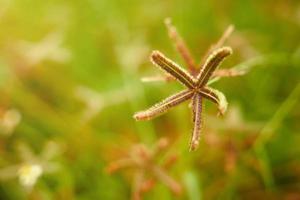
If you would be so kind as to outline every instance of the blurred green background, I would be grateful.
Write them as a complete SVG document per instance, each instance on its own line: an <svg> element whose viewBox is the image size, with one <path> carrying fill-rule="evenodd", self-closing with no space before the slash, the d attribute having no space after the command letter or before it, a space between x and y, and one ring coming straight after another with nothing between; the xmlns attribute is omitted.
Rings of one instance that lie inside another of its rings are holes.
<svg viewBox="0 0 300 200"><path fill-rule="evenodd" d="M167 172L184 187L182 195L176 197L164 184L159 183L150 191L143 195L144 199L285 199L289 200L300 199L300 84L299 80L300 66L300 2L296 0L178 0L174 1L104 0L0 0L0 195L1 199L131 199L132 177L124 170L110 176L105 170L107 164L119 158L120 153L128 151L133 144L142 143L151 146L161 137L168 137L171 142L170 152L178 154L178 162ZM161 73L148 61L151 50L158 49L180 64L183 64L168 37L163 21L167 17L171 17L174 24L189 46L198 62L207 48L219 38L228 25L235 24L235 31L226 44L233 48L234 54L221 65L224 69L242 64L251 67L250 73L240 77L224 78L213 85L224 93L229 101L228 113L222 118L216 116L217 110L210 102L206 102L204 127L199 148L196 152L189 153L188 145L192 127L190 112L187 104L179 106L161 117L145 122L135 122L132 117L133 113L148 107L156 102L181 89L182 85L175 83L141 83L140 78Z"/></svg>

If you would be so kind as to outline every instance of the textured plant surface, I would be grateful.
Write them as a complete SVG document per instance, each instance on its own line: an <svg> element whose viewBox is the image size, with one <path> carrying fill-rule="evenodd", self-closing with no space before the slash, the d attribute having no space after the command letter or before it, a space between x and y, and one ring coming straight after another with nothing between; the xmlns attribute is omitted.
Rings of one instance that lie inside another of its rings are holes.
<svg viewBox="0 0 300 200"><path fill-rule="evenodd" d="M208 86L208 82L215 72L214 77L233 75L233 73L226 72L220 73L220 72L215 73L217 68L226 57L233 53L231 47L220 47L224 42L225 38L227 38L232 31L232 26L229 27L217 44L212 46L208 51L208 53L204 58L206 61L200 64L200 69L199 71L185 44L178 34L175 28L171 24L170 19L166 19L166 23L170 37L174 40L177 50L185 61L191 72L190 74L178 65L158 51L151 52L151 61L170 76L184 85L187 89L184 90L167 98L161 102L146 110L138 112L133 116L137 120L148 120L164 113L175 106L188 100L191 100L191 107L193 115L194 128L193 131L190 144L190 150L194 150L198 147L202 125L203 99L207 99L218 105L219 112L222 116L227 108L227 102L223 93Z"/></svg>

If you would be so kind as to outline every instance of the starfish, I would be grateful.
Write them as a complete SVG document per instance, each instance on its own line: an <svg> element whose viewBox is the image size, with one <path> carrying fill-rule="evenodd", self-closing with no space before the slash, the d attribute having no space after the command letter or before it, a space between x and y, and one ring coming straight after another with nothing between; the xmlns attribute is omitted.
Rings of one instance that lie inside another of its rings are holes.
<svg viewBox="0 0 300 200"><path fill-rule="evenodd" d="M132 197L133 200L138 200L142 199L142 194L152 189L157 182L159 181L166 185L171 191L177 195L182 194L182 188L180 184L167 174L167 170L174 164L177 159L177 155L172 155L166 156L164 161L161 166L157 163L160 159L162 155L166 150L169 145L169 141L165 138L160 138L152 149L149 148L143 144L137 144L133 146L126 156L110 163L106 169L108 173L112 174L113 173L122 169L127 168L131 168L135 169L134 174L133 182Z"/></svg>
<svg viewBox="0 0 300 200"><path fill-rule="evenodd" d="M187 88L167 98L146 110L135 113L133 117L137 120L150 120L168 111L172 108L188 100L191 100L194 127L190 143L190 151L196 150L199 144L200 134L202 126L203 99L206 99L218 105L219 113L223 116L227 108L227 103L226 98L223 93L208 86L209 81L218 67L225 58L232 54L232 49L229 47L219 47L208 51L209 53L203 64L201 64L199 72L193 72L196 67L182 39L177 34L173 28L172 36L177 45L176 44L178 50L189 67L191 72L188 72L163 54L157 50L152 52L151 57L151 61L162 70L174 79L175 79ZM169 27L170 31L173 27Z"/></svg>

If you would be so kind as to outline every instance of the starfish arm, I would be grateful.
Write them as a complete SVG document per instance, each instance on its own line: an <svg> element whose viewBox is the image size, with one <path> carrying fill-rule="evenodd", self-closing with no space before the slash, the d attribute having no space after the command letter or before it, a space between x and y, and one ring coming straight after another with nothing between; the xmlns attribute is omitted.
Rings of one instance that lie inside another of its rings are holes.
<svg viewBox="0 0 300 200"><path fill-rule="evenodd" d="M224 45L225 41L227 40L234 30L234 26L233 25L229 25L220 38L215 44L211 45L209 49L206 52L204 56L203 56L199 65L199 67L203 66L204 63L211 53L215 50L219 48Z"/></svg>
<svg viewBox="0 0 300 200"><path fill-rule="evenodd" d="M179 104L191 98L193 94L194 91L192 90L184 90L171 96L153 106L146 110L138 112L134 115L134 118L137 120L149 120L158 116L166 112L170 109Z"/></svg>
<svg viewBox="0 0 300 200"><path fill-rule="evenodd" d="M228 104L225 95L223 93L215 89L208 87L204 87L199 91L202 96L211 101L217 104L218 106L219 112L222 116L226 112Z"/></svg>
<svg viewBox="0 0 300 200"><path fill-rule="evenodd" d="M187 46L182 38L178 33L175 27L173 26L170 18L168 18L165 20L165 24L168 31L169 36L174 43L176 48L178 52L181 56L187 65L190 71L194 71L196 70L196 66L194 61L187 47Z"/></svg>
<svg viewBox="0 0 300 200"><path fill-rule="evenodd" d="M198 93L197 93L193 96L192 103L193 113L193 117L194 127L190 144L190 151L195 151L199 144L200 134L202 127L202 110L203 106L202 102L202 96Z"/></svg>
<svg viewBox="0 0 300 200"><path fill-rule="evenodd" d="M195 81L191 75L185 70L168 58L164 56L161 52L157 51L153 51L151 55L151 61L160 68L175 78L180 82L189 88L194 88L195 82Z"/></svg>
<svg viewBox="0 0 300 200"><path fill-rule="evenodd" d="M197 77L197 85L198 87L202 87L207 84L208 80L209 80L213 73L223 60L232 53L232 49L229 47L223 47L214 51L208 58L202 68L198 76Z"/></svg>

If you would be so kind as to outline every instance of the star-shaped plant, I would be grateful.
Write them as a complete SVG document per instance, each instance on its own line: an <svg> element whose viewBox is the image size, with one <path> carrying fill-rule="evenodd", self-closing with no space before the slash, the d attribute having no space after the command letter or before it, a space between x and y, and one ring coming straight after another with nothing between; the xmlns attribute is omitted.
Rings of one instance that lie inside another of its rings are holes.
<svg viewBox="0 0 300 200"><path fill-rule="evenodd" d="M138 112L133 116L137 120L149 120L162 114L181 103L191 99L191 103L194 127L190 144L190 149L191 151L196 149L199 143L200 135L202 124L203 98L207 99L218 105L219 112L222 116L227 108L227 102L223 93L208 86L208 82L212 77L236 75L236 74L227 72L219 73L219 75L214 74L217 68L226 57L233 53L231 47L220 47L228 36L232 30L232 28L226 31L218 43L212 46L208 51L207 55L204 57L205 61L200 63L200 71L191 56L185 44L176 31L175 27L172 26L170 20L166 20L166 24L168 28L170 37L173 39L180 54L183 58L189 68L190 73L158 51L153 51L151 55L151 61L170 76L184 85L186 89L169 97L146 110Z"/></svg>
<svg viewBox="0 0 300 200"><path fill-rule="evenodd" d="M119 159L110 163L107 168L107 173L113 173L122 169L126 168L130 168L134 169L133 185L132 192L132 199L137 200L142 199L142 195L146 192L153 188L156 183L160 182L164 184L174 193L178 195L182 193L182 189L181 185L170 176L168 175L167 171L169 167L175 163L177 156L175 155L166 156L163 163L160 166L159 161L162 155L166 150L169 145L169 141L165 138L160 138L154 146L154 148L149 148L143 144L137 144L132 147L125 157Z"/></svg>

